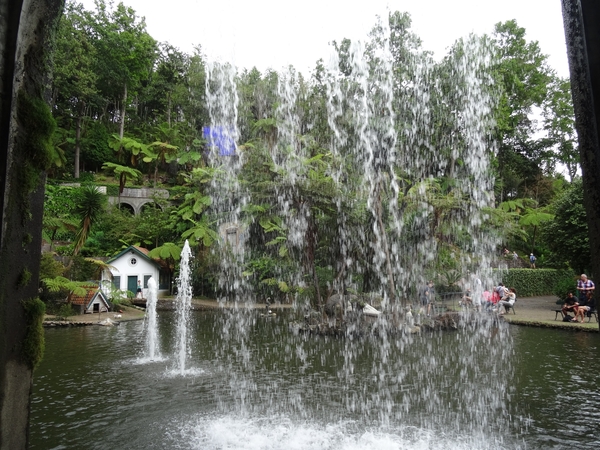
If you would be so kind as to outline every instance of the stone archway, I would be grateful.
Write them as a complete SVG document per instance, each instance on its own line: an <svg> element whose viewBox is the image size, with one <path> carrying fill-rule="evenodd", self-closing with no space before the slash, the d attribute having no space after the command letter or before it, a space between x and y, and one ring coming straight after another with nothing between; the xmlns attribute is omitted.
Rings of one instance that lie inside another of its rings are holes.
<svg viewBox="0 0 600 450"><path fill-rule="evenodd" d="M136 208L128 202L125 202L123 201L117 205L121 210L125 210L129 211L132 215L137 215L136 210Z"/></svg>
<svg viewBox="0 0 600 450"><path fill-rule="evenodd" d="M133 211L134 215L139 215L141 212L144 206L151 203L156 204L160 207L160 204L156 201L157 199L168 200L169 196L169 192L164 189L136 188L125 188L120 196L109 196L108 199L109 204L115 205L122 204L120 205L126 204L130 206Z"/></svg>

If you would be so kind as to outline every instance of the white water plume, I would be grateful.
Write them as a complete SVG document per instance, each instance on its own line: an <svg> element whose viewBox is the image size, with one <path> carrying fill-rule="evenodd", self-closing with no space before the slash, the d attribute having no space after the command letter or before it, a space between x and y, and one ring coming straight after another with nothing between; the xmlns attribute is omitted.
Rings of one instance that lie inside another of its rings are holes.
<svg viewBox="0 0 600 450"><path fill-rule="evenodd" d="M181 252L180 271L177 281L176 311L177 319L175 357L175 371L182 375L186 374L186 362L194 342L193 337L189 335L189 322L191 306L192 294L190 261L192 257L192 253L187 239Z"/></svg>
<svg viewBox="0 0 600 450"><path fill-rule="evenodd" d="M160 358L159 341L159 337L157 323L157 313L156 309L157 299L157 291L158 291L156 282L153 277L150 277L147 282L148 289L147 292L146 307L145 324L146 346L145 357L152 361L157 358Z"/></svg>

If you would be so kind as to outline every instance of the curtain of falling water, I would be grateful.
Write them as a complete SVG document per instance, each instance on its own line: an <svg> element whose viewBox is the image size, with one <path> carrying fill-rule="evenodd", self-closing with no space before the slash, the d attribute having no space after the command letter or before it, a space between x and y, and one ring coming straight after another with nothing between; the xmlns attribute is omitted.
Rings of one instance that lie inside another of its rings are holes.
<svg viewBox="0 0 600 450"><path fill-rule="evenodd" d="M497 243L494 237L483 232L484 207L492 205L489 159L494 150L489 135L492 123L489 115L494 101L487 72L491 57L476 40L463 41L464 49L449 56L442 67L420 54L400 62L394 59L387 40L388 28L381 26L369 43L352 42L344 71L339 70L340 61L335 57L326 75L328 120L332 133L332 177L338 185L338 234L347 271L337 286L362 287L356 280L368 273L372 279L369 292L382 297L384 310L395 312L401 303L415 303L415 290L428 278L452 275L432 273L432 263L445 258L454 259L454 271L468 283L480 279L487 287L491 281L488 261ZM492 427L500 431L505 424L506 398L509 391L511 343L505 328L482 314L479 320L458 329L460 348L449 354L438 353L444 334L417 337L401 333L388 333L398 323L381 319L375 324L372 335L355 340L349 332L343 347L343 368L337 375L340 385L353 380L358 373L365 377L364 389L347 391L340 400L349 412L371 414L375 404L380 424L424 410L423 422L440 419L447 427L454 423L479 434ZM282 180L277 192L277 206L287 222L289 245L301 247L309 214L295 204L304 153L299 137L300 120L293 105L299 99L293 73L288 71L279 75L277 121L278 141L271 147L273 164ZM245 338L248 328L256 322L256 317L233 309L219 324L228 347L220 351L243 363L247 373L232 372L229 382L241 411L248 411L247 400L258 392L261 380L253 375L263 362L251 357ZM249 200L237 180L242 155L226 160L212 148L211 163L224 171L213 185L213 210L220 225L240 222L241 205ZM231 129L234 137L237 117L234 72L229 66L211 65L207 79L207 94L212 125ZM241 274L243 255L223 245L218 248L222 266L220 285L224 299L239 299L249 295ZM305 362L316 356L300 336L285 346L286 357ZM272 406L279 411L283 404L302 405L301 393L286 393L286 398ZM350 206L359 211L359 220L347 221L344 211ZM459 240L463 251L453 253L449 238ZM360 262L351 256L361 247L363 252ZM415 339L425 340L425 350L414 344ZM360 366L364 359L372 361L368 368ZM461 380L460 384L448 384L445 379ZM439 70L449 71L448 76L440 77ZM395 403L401 392L402 405Z"/></svg>
<svg viewBox="0 0 600 450"><path fill-rule="evenodd" d="M220 266L218 277L218 299L223 311L215 325L223 338L223 344L216 350L221 356L228 355L220 360L232 367L240 365L251 371L254 364L248 346L248 332L255 319L252 308L255 298L243 275L246 249L247 227L243 217L243 210L249 201L249 195L241 184L239 176L244 160L244 155L237 142L239 136L238 119L238 105L239 101L236 82L236 70L234 66L215 62L207 64L206 95L211 127L220 137L222 145L234 146L234 154L224 151L215 139L209 140L209 165L216 170L210 189L212 202L210 211L218 231L219 239L213 246L212 250L217 256ZM223 366L224 371L231 373L228 382L241 410L245 409L246 396L257 382Z"/></svg>
<svg viewBox="0 0 600 450"><path fill-rule="evenodd" d="M492 181L488 160L495 149L489 135L492 125L491 112L494 101L489 72L490 53L473 38L462 43L464 51L458 52L446 62L450 75L442 84L431 60L415 54L409 62L415 66L403 70L412 76L404 80L392 79L399 70L387 47L386 28L381 26L377 41L365 45L355 41L350 45L347 62L333 56L327 77L329 124L333 132L332 152L337 160L332 176L340 186L342 198L358 191L358 201L366 204L371 227L363 229L363 240L374 248L369 260L379 277L379 291L384 299L414 303L417 287L434 274L426 269L439 258L448 256L440 244L440 236L432 233L432 220L439 214L451 215L445 233L467 236L464 254L449 255L456 258L456 273L466 275L464 282L480 296L482 286L492 286L490 262L498 240L494 235L483 231L484 208L492 205ZM475 325L461 329L462 352L449 365L431 352L415 356L410 354L412 338L408 335L390 337L384 330L395 324L380 320L380 332L368 342L355 342L348 336L345 345L343 379L352 378L362 353L377 354L369 379L374 383L382 383L391 376L397 379L397 390L407 380L418 380L405 396L405 412L409 414L415 404L423 405L434 415L444 415L442 387L444 375L458 370L466 385L447 387L456 390L461 412L456 421L466 420L474 431L482 432L491 424L501 428L504 420L506 381L510 373L511 344L504 329L486 316L479 316ZM392 399L396 390L366 390L362 394L353 393L346 398L348 408L359 411L372 403L381 404L381 421L385 423L394 407ZM348 166L363 170L355 186L348 184ZM391 347L403 349L403 361L389 361ZM444 199L437 178L443 177L452 187ZM351 234L342 222L340 235L346 240ZM481 372L481 359L493 375ZM360 265L347 261L360 273ZM337 202L339 208L346 199L340 198ZM490 350L481 353L482 344ZM431 338L432 347L439 337ZM343 64L347 73L339 71ZM385 197L391 200L384 206Z"/></svg>
<svg viewBox="0 0 600 450"><path fill-rule="evenodd" d="M238 96L236 82L236 68L229 64L207 63L206 90L207 105L210 118L210 127L214 133L209 139L209 163L216 171L212 181L210 193L212 201L210 210L215 221L219 235L219 240L213 248L218 254L221 270L219 276L219 301L247 302L252 300L242 275L244 262L246 230L242 217L242 211L248 202L248 195L240 184L239 175L245 157L238 147Z"/></svg>
<svg viewBox="0 0 600 450"><path fill-rule="evenodd" d="M275 187L278 213L282 219L287 232L287 248L292 251L296 258L303 260L305 251L307 236L309 229L310 209L302 195L300 184L306 177L308 170L306 161L309 156L301 133L297 102L299 101L300 89L298 75L292 67L280 71L278 78L277 91L279 104L276 110L277 130L277 142L276 151L272 156L274 164L279 176ZM292 283L296 286L305 287L302 267L300 263L298 272L291 275Z"/></svg>

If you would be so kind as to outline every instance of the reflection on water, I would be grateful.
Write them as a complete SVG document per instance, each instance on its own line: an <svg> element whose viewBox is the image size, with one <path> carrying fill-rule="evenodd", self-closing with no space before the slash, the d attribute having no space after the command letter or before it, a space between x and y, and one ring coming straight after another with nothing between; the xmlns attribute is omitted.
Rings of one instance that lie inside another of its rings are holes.
<svg viewBox="0 0 600 450"><path fill-rule="evenodd" d="M287 449L589 448L600 447L600 395L595 385L600 368L600 340L597 334L575 334L552 330L510 327L483 327L454 332L387 338L375 337L359 339L306 338L289 334L285 317L267 319L248 314L244 339L232 339L231 319L221 313L197 313L192 321L197 344L192 350L185 376L171 375L172 360L143 362L143 322L130 322L114 328L96 327L47 330L47 355L35 375L32 404L31 449L76 448ZM174 315L162 313L159 321L163 357L174 350Z"/></svg>

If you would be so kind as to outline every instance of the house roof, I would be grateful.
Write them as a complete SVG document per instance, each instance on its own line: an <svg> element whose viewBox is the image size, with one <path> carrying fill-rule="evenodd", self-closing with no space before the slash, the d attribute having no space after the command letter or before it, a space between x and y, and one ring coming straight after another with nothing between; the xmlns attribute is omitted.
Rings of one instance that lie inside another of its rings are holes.
<svg viewBox="0 0 600 450"><path fill-rule="evenodd" d="M107 261L108 264L116 260L129 253L133 253L138 255L160 268L161 266L160 262L154 259L149 256L149 250L141 247L135 246L130 246L122 251L118 254Z"/></svg>
<svg viewBox="0 0 600 450"><path fill-rule="evenodd" d="M68 302L72 304L79 305L88 305L91 300L98 290L98 286L94 285L86 286L86 294L82 296L76 295L72 293L68 295Z"/></svg>
<svg viewBox="0 0 600 450"><path fill-rule="evenodd" d="M86 294L82 296L75 295L71 293L68 298L68 302L75 305L83 305L87 309L94 301L97 296L108 308L109 306L108 302L106 299L100 288L96 285L91 285L89 286L85 286L86 290Z"/></svg>

